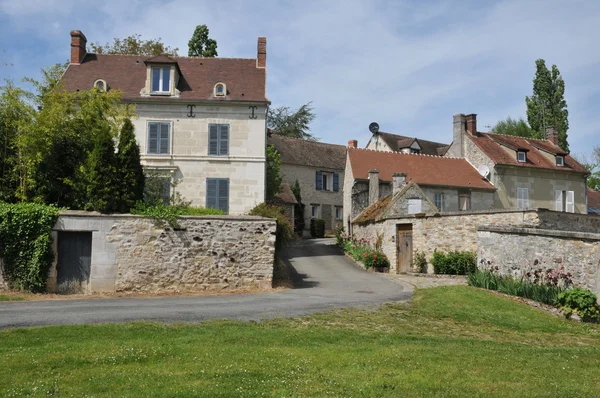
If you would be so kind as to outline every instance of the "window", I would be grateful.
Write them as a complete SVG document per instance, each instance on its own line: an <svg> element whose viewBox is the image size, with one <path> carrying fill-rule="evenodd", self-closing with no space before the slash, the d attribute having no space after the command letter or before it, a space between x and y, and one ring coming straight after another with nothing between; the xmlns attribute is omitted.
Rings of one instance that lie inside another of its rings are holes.
<svg viewBox="0 0 600 398"><path fill-rule="evenodd" d="M105 81L101 79L99 79L95 81L94 86L96 88L100 91L107 91L107 85Z"/></svg>
<svg viewBox="0 0 600 398"><path fill-rule="evenodd" d="M229 179L215 178L207 178L206 183L206 207L220 209L227 213L229 212Z"/></svg>
<svg viewBox="0 0 600 398"><path fill-rule="evenodd" d="M341 207L337 207L336 205L335 210L335 219L338 220L342 220L343 216L343 208Z"/></svg>
<svg viewBox="0 0 600 398"><path fill-rule="evenodd" d="M170 154L170 122L148 122L148 141L147 154Z"/></svg>
<svg viewBox="0 0 600 398"><path fill-rule="evenodd" d="M441 211L443 211L444 207L444 194L442 193L436 193L434 198L436 207Z"/></svg>
<svg viewBox="0 0 600 398"><path fill-rule="evenodd" d="M229 125L221 124L209 124L209 141L208 154L212 156L227 156L229 153Z"/></svg>
<svg viewBox="0 0 600 398"><path fill-rule="evenodd" d="M311 204L311 218L319 218L320 216L320 205L316 204L318 205L313 204L312 206Z"/></svg>
<svg viewBox="0 0 600 398"><path fill-rule="evenodd" d="M409 198L408 201L408 214L412 214L421 213L422 201L420 198Z"/></svg>
<svg viewBox="0 0 600 398"><path fill-rule="evenodd" d="M332 173L320 171L316 171L316 179L315 190L324 190L328 191L339 192L339 173Z"/></svg>
<svg viewBox="0 0 600 398"><path fill-rule="evenodd" d="M556 166L562 166L560 167L564 166L564 156L556 156Z"/></svg>
<svg viewBox="0 0 600 398"><path fill-rule="evenodd" d="M517 158L518 162L526 162L527 158L526 157L526 152L524 151L518 151L517 154Z"/></svg>
<svg viewBox="0 0 600 398"><path fill-rule="evenodd" d="M569 191L555 190L555 210L560 211L573 213L575 212L574 195L574 191Z"/></svg>
<svg viewBox="0 0 600 398"><path fill-rule="evenodd" d="M524 209L529 208L528 189L529 188L517 187L517 207L520 209Z"/></svg>
<svg viewBox="0 0 600 398"><path fill-rule="evenodd" d="M169 175L165 175L161 173L154 173L146 177L144 188L144 201L150 203L157 203L161 202L169 205L171 197L171 178Z"/></svg>
<svg viewBox="0 0 600 398"><path fill-rule="evenodd" d="M222 83L218 83L215 85L214 94L216 96L222 96L226 95L226 88L224 84Z"/></svg>
<svg viewBox="0 0 600 398"><path fill-rule="evenodd" d="M156 93L166 93L170 92L170 68L152 68L152 79L151 92Z"/></svg>
<svg viewBox="0 0 600 398"><path fill-rule="evenodd" d="M462 211L467 211L471 209L471 196L470 192L463 192L465 193L460 193L459 198L459 210Z"/></svg>

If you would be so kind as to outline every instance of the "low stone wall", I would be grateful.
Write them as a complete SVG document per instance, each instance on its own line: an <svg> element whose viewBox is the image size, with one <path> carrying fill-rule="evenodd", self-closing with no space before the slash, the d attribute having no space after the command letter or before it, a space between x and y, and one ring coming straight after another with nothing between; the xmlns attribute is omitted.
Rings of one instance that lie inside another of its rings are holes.
<svg viewBox="0 0 600 398"><path fill-rule="evenodd" d="M501 274L509 274L521 277L524 273L540 269L556 269L562 266L565 272L571 272L574 284L592 290L595 294L600 295L600 234L561 231L542 229L511 227L488 227L480 227L477 232L478 263L481 268L498 267Z"/></svg>
<svg viewBox="0 0 600 398"><path fill-rule="evenodd" d="M539 224L539 228L545 229L580 232L595 233L600 233L600 215L592 215L560 212L543 209L538 209Z"/></svg>
<svg viewBox="0 0 600 398"><path fill-rule="evenodd" d="M272 284L275 249L276 220L249 216L217 216L183 217L179 220L177 229L160 226L151 218L131 215L101 215L97 213L67 211L62 212L53 230L55 260L49 273L48 292L55 292L57 287L58 239L60 231L92 231L92 247L90 275L85 289L86 293L147 292L151 293L256 288L270 288ZM0 290L3 285L0 261Z"/></svg>

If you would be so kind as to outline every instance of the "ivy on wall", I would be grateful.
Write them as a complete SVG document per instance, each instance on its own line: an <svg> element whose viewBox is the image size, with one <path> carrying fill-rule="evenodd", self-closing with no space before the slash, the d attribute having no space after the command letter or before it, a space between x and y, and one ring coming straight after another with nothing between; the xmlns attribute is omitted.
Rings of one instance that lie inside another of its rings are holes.
<svg viewBox="0 0 600 398"><path fill-rule="evenodd" d="M49 270L52 264L53 257L51 231L59 216L59 208L52 206L30 203L9 204L0 202L0 256L3 260L3 277L10 288L35 292L39 292L45 289Z"/></svg>

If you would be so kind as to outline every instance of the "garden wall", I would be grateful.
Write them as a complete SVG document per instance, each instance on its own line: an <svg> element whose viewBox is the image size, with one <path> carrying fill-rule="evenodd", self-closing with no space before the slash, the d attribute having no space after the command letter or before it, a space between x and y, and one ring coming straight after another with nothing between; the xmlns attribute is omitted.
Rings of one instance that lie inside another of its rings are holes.
<svg viewBox="0 0 600 398"><path fill-rule="evenodd" d="M177 229L158 225L152 218L129 215L102 215L95 213L68 211L62 212L53 230L54 254L58 253L57 240L61 231L92 232L91 263L89 278L85 284L85 293L105 292L109 293L120 292L191 292L216 289L269 288L272 282L275 247L276 220L249 216L217 216L183 217L179 220ZM57 254L48 278L48 292L57 291Z"/></svg>
<svg viewBox="0 0 600 398"><path fill-rule="evenodd" d="M509 274L519 277L528 272L539 269L556 269L562 266L565 272L570 272L574 283L590 290L600 296L600 234L513 227L495 227L487 226L479 228L477 232L478 264L480 268L498 267L501 274Z"/></svg>

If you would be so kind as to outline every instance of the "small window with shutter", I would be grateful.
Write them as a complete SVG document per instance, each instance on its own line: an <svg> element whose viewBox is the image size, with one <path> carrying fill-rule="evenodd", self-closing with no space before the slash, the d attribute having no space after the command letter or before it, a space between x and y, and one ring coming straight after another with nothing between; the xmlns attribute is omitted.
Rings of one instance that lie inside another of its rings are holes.
<svg viewBox="0 0 600 398"><path fill-rule="evenodd" d="M517 187L517 207L520 209L525 209L529 207L529 201L528 188L526 187Z"/></svg>
<svg viewBox="0 0 600 398"><path fill-rule="evenodd" d="M209 136L208 155L213 156L225 156L229 155L229 125L225 124L209 124Z"/></svg>
<svg viewBox="0 0 600 398"><path fill-rule="evenodd" d="M229 212L229 179L215 178L207 178L206 183L206 207L211 208L220 209L227 213Z"/></svg>
<svg viewBox="0 0 600 398"><path fill-rule="evenodd" d="M171 124L168 122L148 122L148 139L147 154L170 154L170 130Z"/></svg>

